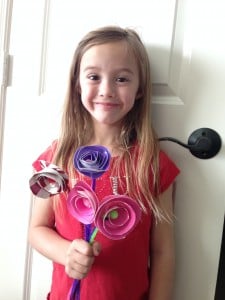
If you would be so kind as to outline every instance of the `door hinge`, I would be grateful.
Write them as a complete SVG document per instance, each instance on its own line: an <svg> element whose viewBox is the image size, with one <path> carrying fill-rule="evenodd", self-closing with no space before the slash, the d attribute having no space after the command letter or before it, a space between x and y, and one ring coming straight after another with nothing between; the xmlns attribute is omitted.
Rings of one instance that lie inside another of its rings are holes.
<svg viewBox="0 0 225 300"><path fill-rule="evenodd" d="M3 53L0 56L0 85L5 88L11 85L11 64L12 58L9 54Z"/></svg>

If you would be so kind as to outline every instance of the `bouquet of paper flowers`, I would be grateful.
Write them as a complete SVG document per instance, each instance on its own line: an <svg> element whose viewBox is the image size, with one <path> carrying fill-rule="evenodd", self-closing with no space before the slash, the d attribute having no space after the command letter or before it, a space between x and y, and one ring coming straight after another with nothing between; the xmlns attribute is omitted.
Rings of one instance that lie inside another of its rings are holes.
<svg viewBox="0 0 225 300"><path fill-rule="evenodd" d="M124 238L133 230L139 221L141 216L141 211L139 206L135 200L125 195L114 194L104 197L100 202L95 192L96 179L103 175L107 171L109 167L111 157L109 151L105 147L96 145L94 146L85 146L78 148L74 156L74 167L82 174L91 178L91 187L84 181L78 181L68 193L67 204L68 209L71 215L79 221L84 224L85 232L84 239L92 244L99 230L105 236L110 239L117 240ZM32 193L41 197L46 198L52 195L68 190L68 177L63 170L52 164L41 161L42 169L34 174L30 180L30 186ZM75 279L67 299L72 300L80 300L80 281Z"/></svg>

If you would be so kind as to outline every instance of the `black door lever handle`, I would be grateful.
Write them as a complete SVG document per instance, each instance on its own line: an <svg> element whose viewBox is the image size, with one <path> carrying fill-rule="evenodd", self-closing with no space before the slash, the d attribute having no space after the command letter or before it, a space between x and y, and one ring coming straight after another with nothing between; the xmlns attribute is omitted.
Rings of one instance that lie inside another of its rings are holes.
<svg viewBox="0 0 225 300"><path fill-rule="evenodd" d="M192 133L188 139L188 143L186 144L172 137L165 137L159 138L159 141L170 141L176 143L185 148L189 149L189 150L194 156L199 158L202 159L206 159L214 157L220 150L222 145L222 142L220 137L218 133L215 131L209 128L201 128L196 130Z"/></svg>

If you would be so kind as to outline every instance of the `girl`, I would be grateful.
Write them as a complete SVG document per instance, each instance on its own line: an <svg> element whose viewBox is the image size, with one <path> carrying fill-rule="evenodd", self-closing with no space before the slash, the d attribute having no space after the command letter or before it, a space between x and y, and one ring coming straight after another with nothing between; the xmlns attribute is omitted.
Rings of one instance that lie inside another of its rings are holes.
<svg viewBox="0 0 225 300"><path fill-rule="evenodd" d="M67 192L46 199L36 198L29 230L29 241L35 249L53 261L52 287L47 299L56 300L66 300L74 279L81 280L80 300L172 300L174 265L174 243L172 194L173 184L179 170L164 152L160 151L156 135L151 125L151 113L150 106L151 92L149 59L145 48L139 36L134 30L111 26L98 29L87 34L78 45L73 58L70 74L67 96L65 102L60 137L32 164L37 171L37 164L40 159L53 163L65 170L69 177L69 185L71 189L80 176L73 166L74 153L79 146L100 145L108 148L112 157L109 169L97 180L95 190L100 201L104 196L112 194L112 188L116 188L119 194L126 194L135 199L142 209L141 220L136 227L125 239L114 241L98 233L95 241L92 245L84 240L83 225L69 214L66 203ZM87 181L84 175L81 180Z"/></svg>

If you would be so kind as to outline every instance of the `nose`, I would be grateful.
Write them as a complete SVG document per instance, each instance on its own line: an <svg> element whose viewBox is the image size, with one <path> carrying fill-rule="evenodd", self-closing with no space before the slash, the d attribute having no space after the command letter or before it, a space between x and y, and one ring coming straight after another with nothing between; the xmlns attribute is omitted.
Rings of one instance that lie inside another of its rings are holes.
<svg viewBox="0 0 225 300"><path fill-rule="evenodd" d="M99 95L102 97L109 97L111 98L115 96L115 86L113 82L108 80L102 80L99 87Z"/></svg>

